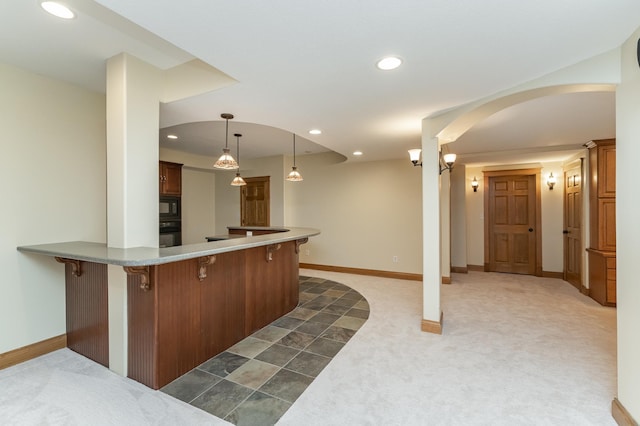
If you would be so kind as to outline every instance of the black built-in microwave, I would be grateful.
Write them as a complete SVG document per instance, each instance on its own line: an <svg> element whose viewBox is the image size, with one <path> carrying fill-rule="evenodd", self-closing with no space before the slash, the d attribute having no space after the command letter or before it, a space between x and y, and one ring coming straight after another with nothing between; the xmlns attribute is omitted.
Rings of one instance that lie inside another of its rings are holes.
<svg viewBox="0 0 640 426"><path fill-rule="evenodd" d="M160 196L159 201L159 220L181 220L181 201L180 197L170 196Z"/></svg>

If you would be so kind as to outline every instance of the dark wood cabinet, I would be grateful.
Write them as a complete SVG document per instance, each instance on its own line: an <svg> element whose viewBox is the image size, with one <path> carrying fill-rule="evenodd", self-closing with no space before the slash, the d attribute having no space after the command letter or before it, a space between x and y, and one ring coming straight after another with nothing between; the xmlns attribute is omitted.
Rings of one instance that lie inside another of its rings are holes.
<svg viewBox="0 0 640 426"><path fill-rule="evenodd" d="M604 305L615 306L616 300L616 156L615 139L608 139L588 142L590 171L589 175L590 236L590 246L587 250L589 262L589 295L595 300Z"/></svg>
<svg viewBox="0 0 640 426"><path fill-rule="evenodd" d="M182 164L160 161L159 164L159 189L160 195L168 195L181 196L181 186Z"/></svg>

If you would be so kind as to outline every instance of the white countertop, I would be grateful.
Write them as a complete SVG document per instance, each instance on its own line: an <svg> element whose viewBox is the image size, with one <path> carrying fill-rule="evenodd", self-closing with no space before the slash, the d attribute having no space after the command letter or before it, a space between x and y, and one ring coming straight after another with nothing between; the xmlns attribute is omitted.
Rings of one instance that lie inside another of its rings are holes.
<svg viewBox="0 0 640 426"><path fill-rule="evenodd" d="M286 228L287 231L270 234L238 238L164 248L138 247L125 249L108 247L105 243L101 243L78 241L22 246L17 247L18 251L106 264L110 264L122 266L138 266L155 265L179 261L221 253L258 247L306 238L320 234L319 230L311 228Z"/></svg>

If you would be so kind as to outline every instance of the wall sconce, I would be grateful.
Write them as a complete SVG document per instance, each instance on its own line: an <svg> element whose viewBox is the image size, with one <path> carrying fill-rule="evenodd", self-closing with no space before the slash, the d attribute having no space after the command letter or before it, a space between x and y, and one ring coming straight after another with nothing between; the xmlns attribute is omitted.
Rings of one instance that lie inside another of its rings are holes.
<svg viewBox="0 0 640 426"><path fill-rule="evenodd" d="M474 175L473 181L471 183L471 187L473 188L473 192L477 192L478 186L479 186L479 182L477 180L475 176Z"/></svg>
<svg viewBox="0 0 640 426"><path fill-rule="evenodd" d="M439 153L439 171L440 175L445 169L451 171L454 163L456 159L456 154L450 153L446 154L443 156L441 150ZM410 160L414 166L422 166L422 161L420 161L421 149L412 149L408 151L410 156Z"/></svg>
<svg viewBox="0 0 640 426"><path fill-rule="evenodd" d="M549 186L549 190L553 190L553 188L556 183L556 177L554 177L552 171L547 179L547 185Z"/></svg>
<svg viewBox="0 0 640 426"><path fill-rule="evenodd" d="M413 166L418 166L418 165L422 166L422 162L420 162L421 149L412 149L408 151L410 158L410 160L413 164Z"/></svg>

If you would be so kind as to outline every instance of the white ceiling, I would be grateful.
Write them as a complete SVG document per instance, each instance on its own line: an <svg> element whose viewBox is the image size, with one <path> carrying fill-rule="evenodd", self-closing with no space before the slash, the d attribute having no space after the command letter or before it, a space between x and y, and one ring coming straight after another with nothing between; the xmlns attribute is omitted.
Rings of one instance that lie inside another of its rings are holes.
<svg viewBox="0 0 640 426"><path fill-rule="evenodd" d="M421 121L424 117L501 91L618 47L638 26L640 3L636 0L542 0L523 2L460 0L335 1L283 0L266 1L136 0L66 0L79 16L71 21L59 21L41 10L36 0L3 0L0 10L0 61L100 91L105 87L104 59L125 51L163 69L197 57L237 80L235 85L181 101L161 105L161 128L192 122L219 121L200 135L194 130L180 139L183 149L206 150L207 134L216 134L210 144L220 144L220 113L229 112L237 117L230 123L230 134L242 128L241 152L244 158L290 152L292 131L300 135L298 152L330 149L353 159L353 150L365 151L359 161L406 157L406 150L420 145ZM487 164L493 161L514 163L561 159L588 140L615 136L614 94L597 92L547 97L509 108L487 119L448 147L469 164ZM390 53L402 57L405 63L399 70L384 72L375 69L374 61ZM321 128L324 134L315 137L307 133L310 128ZM223 145L217 145L210 155L217 155Z"/></svg>

